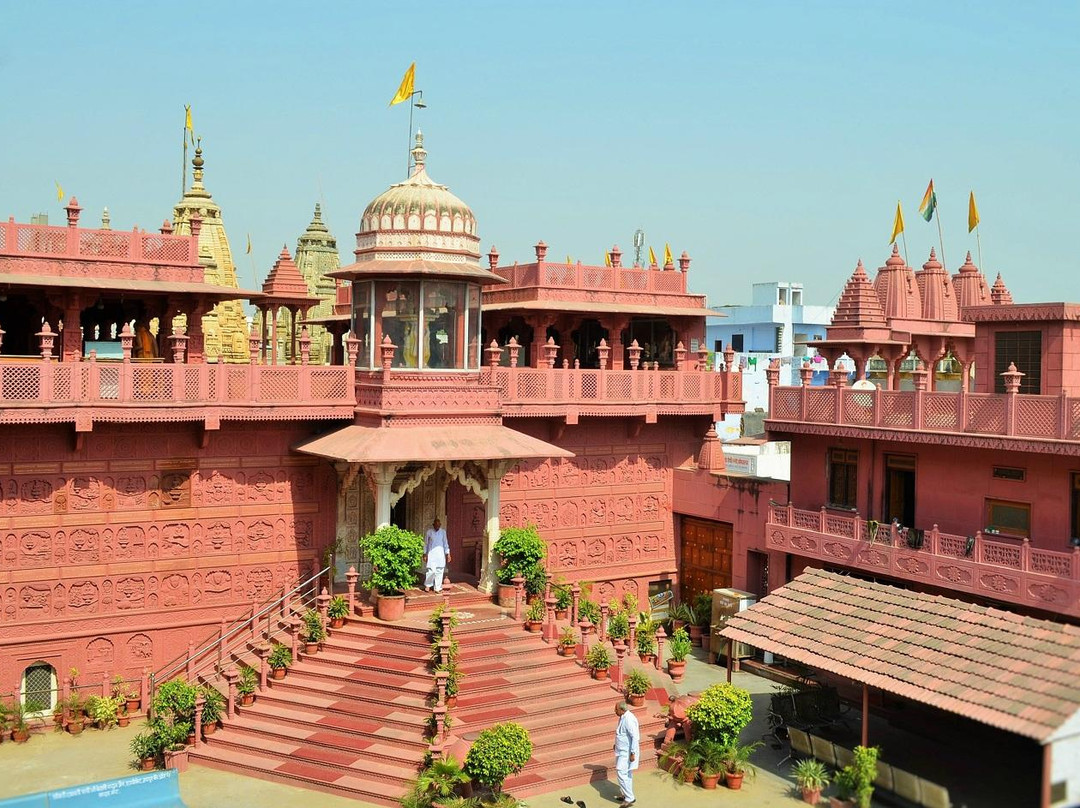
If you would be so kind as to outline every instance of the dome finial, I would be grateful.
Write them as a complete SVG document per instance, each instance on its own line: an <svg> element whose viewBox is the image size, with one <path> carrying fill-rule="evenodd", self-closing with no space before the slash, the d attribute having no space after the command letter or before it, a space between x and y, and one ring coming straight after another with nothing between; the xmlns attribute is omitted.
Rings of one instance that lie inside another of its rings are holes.
<svg viewBox="0 0 1080 808"><path fill-rule="evenodd" d="M427 153L423 146L423 136L422 131L418 129L415 136L415 145L411 152L414 161L413 176L424 170L425 166L425 161Z"/></svg>
<svg viewBox="0 0 1080 808"><path fill-rule="evenodd" d="M201 188L202 186L204 163L201 147L201 136L197 140L194 158L192 159L193 171L193 187Z"/></svg>

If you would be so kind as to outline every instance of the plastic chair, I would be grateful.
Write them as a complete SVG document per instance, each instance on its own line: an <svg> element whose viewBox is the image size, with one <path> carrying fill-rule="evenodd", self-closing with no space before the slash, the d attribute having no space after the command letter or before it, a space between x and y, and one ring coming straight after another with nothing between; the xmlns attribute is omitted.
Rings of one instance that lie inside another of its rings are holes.
<svg viewBox="0 0 1080 808"><path fill-rule="evenodd" d="M832 742L814 735L810 735L811 745L814 757L826 764L835 768L837 766L835 754Z"/></svg>

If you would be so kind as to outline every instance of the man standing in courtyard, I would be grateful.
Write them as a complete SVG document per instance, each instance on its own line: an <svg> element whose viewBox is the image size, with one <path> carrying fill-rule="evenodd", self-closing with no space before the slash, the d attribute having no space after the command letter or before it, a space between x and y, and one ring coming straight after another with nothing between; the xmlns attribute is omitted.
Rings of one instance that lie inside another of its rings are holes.
<svg viewBox="0 0 1080 808"><path fill-rule="evenodd" d="M625 806L635 805L636 800L633 791L632 772L638 768L640 754L639 743L639 722L625 701L619 702L614 709L619 721L616 729L614 749L616 774L621 793L621 803Z"/></svg>
<svg viewBox="0 0 1080 808"><path fill-rule="evenodd" d="M446 564L452 559L445 530L441 526L440 519L436 517L425 535L424 559L426 566L425 590L430 592L433 587L435 592L441 592L443 583Z"/></svg>

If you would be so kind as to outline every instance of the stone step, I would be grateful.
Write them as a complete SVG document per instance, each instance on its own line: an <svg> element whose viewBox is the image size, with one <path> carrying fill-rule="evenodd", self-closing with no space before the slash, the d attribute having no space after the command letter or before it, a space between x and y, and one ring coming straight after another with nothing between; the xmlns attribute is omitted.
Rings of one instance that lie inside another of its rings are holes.
<svg viewBox="0 0 1080 808"><path fill-rule="evenodd" d="M343 699L350 699L359 702L380 705L392 705L399 709L431 713L428 704L429 694L434 693L434 682L429 682L425 690L422 682L415 682L416 689L402 688L396 691L363 681L348 679L348 670L337 668L334 675L296 670L290 672L286 680L290 688L294 688L298 691L337 696Z"/></svg>
<svg viewBox="0 0 1080 808"><path fill-rule="evenodd" d="M244 709L270 716L277 710L288 709L306 709L317 715L327 716L332 715L376 720L386 726L410 732L419 738L430 714L430 708L426 713L413 709L402 710L389 703L379 704L345 698L341 699L308 691L292 690L264 693L251 707Z"/></svg>
<svg viewBox="0 0 1080 808"><path fill-rule="evenodd" d="M245 708L241 718L287 726L299 727L307 731L331 731L380 742L390 746L422 751L427 749L422 725L410 726L389 725L382 719L314 708L308 705L294 704L268 703L259 698L251 707Z"/></svg>
<svg viewBox="0 0 1080 808"><path fill-rule="evenodd" d="M411 754L404 749L335 733L311 733L306 737L290 736L284 727L277 727L269 721L256 725L237 725L235 732L214 735L206 742L214 747L225 747L243 752L254 748L264 753L310 762L354 772L363 772L372 779L398 784L414 779L423 765L424 754L419 751Z"/></svg>
<svg viewBox="0 0 1080 808"><path fill-rule="evenodd" d="M487 703L464 709L460 707L453 709L452 713L460 725L473 725L477 728L505 721L514 721L532 730L558 726L566 726L594 720L605 720L609 716L613 716L613 707L619 697L613 690L600 693L592 692L582 695L564 690L560 693L555 693L539 698L520 697L509 699L501 703Z"/></svg>
<svg viewBox="0 0 1080 808"><path fill-rule="evenodd" d="M387 806L398 806L398 799L405 790L403 784L375 779L365 775L362 771L348 773L314 762L289 758L285 759L253 750L240 751L219 743L190 753L191 762L206 767L241 773L287 784Z"/></svg>
<svg viewBox="0 0 1080 808"><path fill-rule="evenodd" d="M503 786L504 790L519 798L525 798L578 785L582 785L601 780L615 780L614 760L605 760L601 755L593 759L583 759L560 766L547 768L541 772L532 769L528 766L520 773L507 779ZM654 756L644 754L638 772L656 768L656 763Z"/></svg>

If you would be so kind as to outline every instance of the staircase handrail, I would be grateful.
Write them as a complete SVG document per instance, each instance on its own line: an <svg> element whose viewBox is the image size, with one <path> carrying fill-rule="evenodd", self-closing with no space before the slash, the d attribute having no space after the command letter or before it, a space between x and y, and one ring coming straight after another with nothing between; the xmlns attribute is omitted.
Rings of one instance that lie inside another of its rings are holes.
<svg viewBox="0 0 1080 808"><path fill-rule="evenodd" d="M317 592L317 581L331 570L328 565L274 600L267 603L249 617L234 621L234 626L198 650L181 657L150 676L150 684L151 694L156 688L156 681L166 681L181 670L186 670L191 660L198 659L242 631L251 629L251 623L257 623L264 615L268 615L280 607L297 593L310 585L315 584L312 598ZM271 639L269 629L267 639Z"/></svg>

